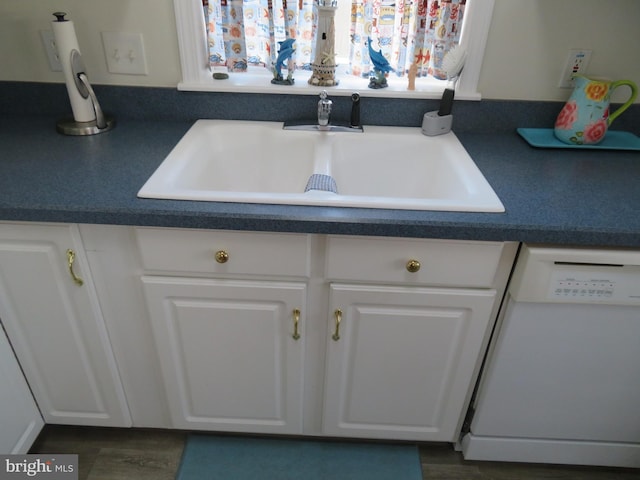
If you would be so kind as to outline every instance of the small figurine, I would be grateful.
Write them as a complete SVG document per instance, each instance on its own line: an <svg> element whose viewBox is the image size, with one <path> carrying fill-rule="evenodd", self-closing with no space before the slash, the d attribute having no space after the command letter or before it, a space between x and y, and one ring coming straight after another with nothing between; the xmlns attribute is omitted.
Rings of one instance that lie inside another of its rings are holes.
<svg viewBox="0 0 640 480"><path fill-rule="evenodd" d="M382 55L381 51L374 51L372 47L372 41L370 37L368 39L368 45L369 55L374 68L374 75L370 76L369 88L378 89L387 87L386 72L395 71L390 65L387 59Z"/></svg>
<svg viewBox="0 0 640 480"><path fill-rule="evenodd" d="M294 83L292 67L288 69L288 74L286 79L283 78L281 70L284 64L293 54L295 50L294 44L296 39L287 39L279 43L279 48L275 66L273 71L274 77L271 81L272 84L289 85L293 85Z"/></svg>
<svg viewBox="0 0 640 480"><path fill-rule="evenodd" d="M336 77L335 32L335 15L337 8L337 0L315 0L315 4L317 12L317 26L315 34L315 57L311 65L312 69L312 74L307 82L311 85L318 86L335 86L339 84L339 80Z"/></svg>
<svg viewBox="0 0 640 480"><path fill-rule="evenodd" d="M407 89L410 91L414 91L415 89L415 84L418 68L417 64L415 61L414 64L413 62L408 70L408 85Z"/></svg>

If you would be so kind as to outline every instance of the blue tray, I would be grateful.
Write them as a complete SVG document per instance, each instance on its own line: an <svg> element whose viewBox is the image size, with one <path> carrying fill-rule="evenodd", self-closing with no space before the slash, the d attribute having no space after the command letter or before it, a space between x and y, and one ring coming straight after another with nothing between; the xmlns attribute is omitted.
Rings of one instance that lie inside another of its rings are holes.
<svg viewBox="0 0 640 480"><path fill-rule="evenodd" d="M632 133L628 132L611 130L608 131L603 141L594 145L572 145L563 143L555 137L553 129L530 128L518 128L517 131L529 144L535 147L546 148L592 149L615 150L640 150L640 138Z"/></svg>

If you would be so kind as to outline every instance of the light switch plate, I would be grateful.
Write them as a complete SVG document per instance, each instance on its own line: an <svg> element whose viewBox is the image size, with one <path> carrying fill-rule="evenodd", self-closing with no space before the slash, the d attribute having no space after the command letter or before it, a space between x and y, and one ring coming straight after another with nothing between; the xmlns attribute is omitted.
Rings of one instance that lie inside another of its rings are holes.
<svg viewBox="0 0 640 480"><path fill-rule="evenodd" d="M101 32L102 40L104 48L108 72L116 74L143 75L148 75L144 48L143 37L141 33L107 32Z"/></svg>

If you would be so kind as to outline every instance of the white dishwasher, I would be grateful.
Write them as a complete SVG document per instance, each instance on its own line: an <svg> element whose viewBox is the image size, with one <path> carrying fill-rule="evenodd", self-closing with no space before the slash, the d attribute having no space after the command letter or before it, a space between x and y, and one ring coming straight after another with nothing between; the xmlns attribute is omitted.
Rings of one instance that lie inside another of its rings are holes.
<svg viewBox="0 0 640 480"><path fill-rule="evenodd" d="M640 250L577 249L523 246L507 292L471 411L473 415L468 432L462 437L462 449L465 459L640 467Z"/></svg>

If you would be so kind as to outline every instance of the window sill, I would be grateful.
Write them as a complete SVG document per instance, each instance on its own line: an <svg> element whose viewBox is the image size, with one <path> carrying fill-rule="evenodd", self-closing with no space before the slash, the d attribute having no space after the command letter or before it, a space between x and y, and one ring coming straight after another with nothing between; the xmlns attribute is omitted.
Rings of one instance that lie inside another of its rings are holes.
<svg viewBox="0 0 640 480"><path fill-rule="evenodd" d="M325 88L333 96L347 96L356 91L364 97L423 99L440 99L444 87L443 82L417 79L415 91L408 91L406 78L393 78L389 87L377 90L368 88L368 80L355 77L343 78L338 86L324 88L312 86L306 82L311 72L295 71L295 82L293 86L274 85L270 83L271 74L265 71L258 75L248 74L233 74L228 80L214 80L208 69L203 66L203 59L208 59L207 45L205 41L206 35L201 2L190 0L174 0L183 81L177 85L179 90L188 91L246 93L273 94L316 95ZM456 98L462 100L480 100L481 96L476 90L492 15L494 0L478 0L467 4L465 25L462 33L461 44L465 45L468 54L464 69L456 86Z"/></svg>
<svg viewBox="0 0 640 480"><path fill-rule="evenodd" d="M389 77L389 87L381 89L374 89L368 88L368 79L351 76L341 76L337 86L321 87L308 84L311 71L296 71L293 76L295 81L294 85L275 85L271 83L272 74L265 70L261 71L256 71L245 73L229 73L229 78L222 80L214 80L209 70L203 70L196 81L184 81L178 84L178 90L185 91L242 93L275 94L298 95L316 95L325 90L334 96L348 96L357 91L362 97L401 98L416 99L440 99L446 82L436 80L424 79L416 79L416 89L412 91L407 89L407 78ZM480 94L476 93L462 92L456 90L456 98L462 100L480 100Z"/></svg>

